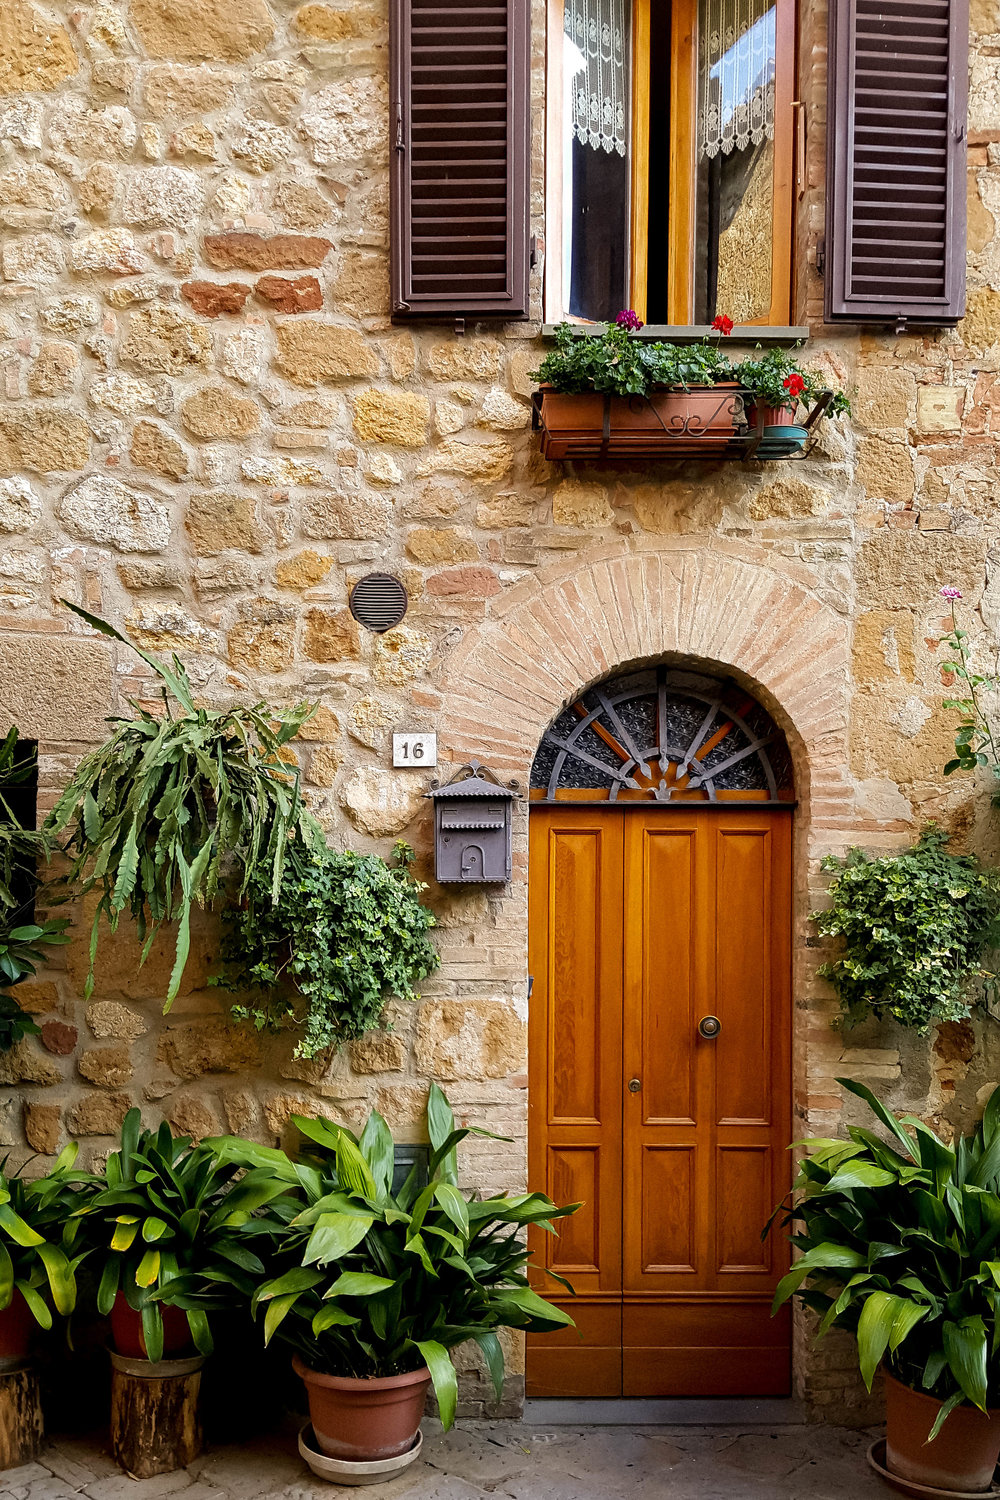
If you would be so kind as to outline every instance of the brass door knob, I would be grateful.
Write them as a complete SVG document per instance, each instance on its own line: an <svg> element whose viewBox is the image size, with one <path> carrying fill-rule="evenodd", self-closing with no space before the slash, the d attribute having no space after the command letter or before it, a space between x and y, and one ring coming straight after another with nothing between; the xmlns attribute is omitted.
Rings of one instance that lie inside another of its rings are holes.
<svg viewBox="0 0 1000 1500"><path fill-rule="evenodd" d="M698 1024L698 1029L699 1033L704 1039L713 1040L718 1036L721 1030L721 1022L718 1017L711 1015L707 1015L700 1020Z"/></svg>
<svg viewBox="0 0 1000 1500"><path fill-rule="evenodd" d="M629 1091L633 1093L639 1092L641 1088L641 1082L639 1078L633 1078L629 1080L627 1087Z"/></svg>

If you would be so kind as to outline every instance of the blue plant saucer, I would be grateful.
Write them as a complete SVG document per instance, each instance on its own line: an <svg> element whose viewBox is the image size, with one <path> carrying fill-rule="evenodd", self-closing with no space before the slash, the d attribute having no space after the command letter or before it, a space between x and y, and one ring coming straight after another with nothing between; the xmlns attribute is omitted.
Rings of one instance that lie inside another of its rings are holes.
<svg viewBox="0 0 1000 1500"><path fill-rule="evenodd" d="M808 435L807 429L797 425L770 425L764 427L761 441L754 456L758 458L778 458L787 457L801 450L805 445Z"/></svg>

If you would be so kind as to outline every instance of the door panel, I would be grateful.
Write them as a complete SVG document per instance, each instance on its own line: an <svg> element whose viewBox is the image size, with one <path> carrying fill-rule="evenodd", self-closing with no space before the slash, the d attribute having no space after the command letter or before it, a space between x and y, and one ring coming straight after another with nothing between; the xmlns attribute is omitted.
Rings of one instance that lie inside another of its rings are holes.
<svg viewBox="0 0 1000 1500"><path fill-rule="evenodd" d="M789 1016L790 814L735 806L724 811L566 803L531 810L531 969L535 977L529 1028L531 1173L558 1201L584 1201L560 1237L534 1236L535 1258L568 1275L579 1295L563 1301L579 1330L529 1339L528 1394L601 1395L781 1394L789 1389L789 1316L770 1319L770 1295L788 1260L781 1240L760 1241L760 1230L790 1177L786 1149L790 1133ZM699 1035L698 1021L706 1015L718 1016L722 1029L713 1040Z"/></svg>
<svg viewBox="0 0 1000 1500"><path fill-rule="evenodd" d="M529 1178L558 1201L583 1204L558 1238L540 1231L531 1237L535 1260L570 1279L578 1295L568 1299L550 1278L538 1280L539 1289L572 1303L577 1328L533 1342L530 1390L556 1390L565 1395L617 1395L621 1387L621 1050L623 823L581 807L561 809L558 819L532 817L530 826L533 917L529 937L529 962L534 981L529 1021L529 1051L533 1069L529 1100Z"/></svg>

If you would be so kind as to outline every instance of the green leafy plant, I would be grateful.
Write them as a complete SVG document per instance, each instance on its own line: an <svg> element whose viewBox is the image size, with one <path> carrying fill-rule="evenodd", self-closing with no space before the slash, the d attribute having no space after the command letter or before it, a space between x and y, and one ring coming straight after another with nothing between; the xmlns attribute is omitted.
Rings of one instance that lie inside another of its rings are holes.
<svg viewBox="0 0 1000 1500"><path fill-rule="evenodd" d="M842 1078L839 1084L865 1101L889 1136L888 1143L871 1130L849 1125L848 1140L816 1139L799 1143L809 1148L793 1190L797 1200L777 1207L768 1230L779 1216L801 1254L775 1291L774 1310L795 1293L820 1316L819 1336L835 1325L856 1334L861 1373L869 1390L880 1361L905 1385L928 1392L943 1402L931 1436L956 1406L966 1402L980 1408L1000 1405L1000 1325L997 1314L1000 1291L1000 1089L993 1093L978 1130L948 1146L921 1120L907 1115L898 1121L865 1086Z"/></svg>
<svg viewBox="0 0 1000 1500"><path fill-rule="evenodd" d="M100 891L90 937L90 970L85 985L85 998L92 994L99 929L103 919L115 931L121 913L128 909L136 925L144 961L163 922L177 921L175 960L164 1003L167 1010L178 993L189 951L191 908L214 900L230 871L239 898L261 871L266 871L273 899L278 898L287 844L297 825L300 811L298 771L281 753L314 709L305 703L288 710L276 710L263 703L220 711L197 706L185 669L175 654L169 668L151 655L132 646L161 678L164 713L160 718L134 702L135 718L114 720L111 738L83 759L44 826L54 837L69 832L66 848L72 860L70 876L84 893L96 886ZM115 628L73 605L68 605L94 629L131 646Z"/></svg>
<svg viewBox="0 0 1000 1500"><path fill-rule="evenodd" d="M277 1336L292 1346L312 1370L344 1376L388 1376L428 1366L446 1428L456 1415L457 1379L448 1351L469 1338L477 1341L500 1399L505 1365L496 1329L512 1326L538 1332L571 1324L571 1318L529 1288L525 1271L529 1258L520 1234L529 1223L551 1230L551 1221L574 1211L536 1193L475 1199L457 1188L456 1145L471 1132L457 1128L445 1095L433 1084L426 1111L431 1150L428 1185L420 1188L415 1166L398 1192L393 1193L394 1149L391 1133L380 1114L372 1113L360 1138L325 1120L292 1119L309 1144L309 1160L292 1163L284 1153L232 1138L210 1142L226 1158L274 1175L299 1199L274 1245L274 1274L255 1290L254 1309L263 1312L265 1341Z"/></svg>
<svg viewBox="0 0 1000 1500"><path fill-rule="evenodd" d="M22 1296L36 1322L46 1331L53 1326L53 1310L66 1318L74 1311L77 1295L76 1271L87 1250L80 1242L78 1209L86 1202L91 1179L89 1174L73 1169L79 1148L77 1143L68 1144L45 1174L29 1181L17 1174L6 1174L6 1160L0 1170L0 1309L10 1308L16 1293Z"/></svg>
<svg viewBox="0 0 1000 1500"><path fill-rule="evenodd" d="M779 347L763 350L758 345L754 356L738 362L734 368L735 376L760 404L773 409L789 408L794 412L799 406L812 407L828 388L823 376L802 366L795 358L793 352ZM825 415L835 417L850 412L849 399L843 391L834 391Z"/></svg>
<svg viewBox="0 0 1000 1500"><path fill-rule="evenodd" d="M947 836L930 824L913 847L901 853L872 857L853 847L843 860L830 856L823 860L823 869L836 873L830 889L831 907L811 914L822 935L842 940L844 951L817 971L834 985L848 1020L858 1020L868 1013L893 1018L924 1033L932 1022L961 1019L970 1014L973 980L992 977L982 966L983 954L997 942L1000 889L996 875L981 870L975 857L948 854Z"/></svg>
<svg viewBox="0 0 1000 1500"><path fill-rule="evenodd" d="M335 852L311 819L304 818L301 837L290 844L276 899L265 870L251 874L242 905L229 911L223 949L225 967L217 982L260 998L233 1006L234 1016L250 1018L259 1029L292 1026L302 1029L295 1055L308 1058L380 1025L388 997L415 999L414 985L436 969L439 959L427 935L436 920L419 896L426 887L412 877L413 850L398 842L393 865L378 856Z"/></svg>
<svg viewBox="0 0 1000 1500"><path fill-rule="evenodd" d="M719 316L712 325L716 335L688 345L636 338L643 325L632 311L625 311L595 334L572 324L559 324L554 332L554 346L531 377L556 391L566 393L598 392L622 396L647 394L658 389L701 387L723 382L737 382L763 403L773 407L814 404L827 388L821 375L802 366L789 351L776 348L742 360L733 360L720 346L733 327L730 319ZM834 392L826 413L835 417L851 410L847 396L842 392Z"/></svg>
<svg viewBox="0 0 1000 1500"><path fill-rule="evenodd" d="M986 707L987 701L1000 690L1000 668L996 664L992 672L979 672L974 665L974 645L969 633L960 628L955 605L963 597L957 588L945 587L939 592L949 602L952 628L938 643L951 652L951 658L941 662L941 671L958 685L961 694L944 699L944 707L958 712L960 720L955 737L955 756L944 765L944 775L950 775L957 771L972 771L989 767L995 779L1000 779L1000 749ZM994 801L1000 801L1000 790L994 794Z"/></svg>
<svg viewBox="0 0 1000 1500"><path fill-rule="evenodd" d="M85 1236L104 1262L96 1302L102 1315L110 1314L118 1292L140 1317L148 1358L155 1362L163 1357L163 1306L183 1309L195 1348L206 1355L213 1349L209 1313L248 1302L264 1271L264 1265L247 1240L272 1234L273 1224L255 1212L285 1191L284 1183L252 1173L234 1186L238 1165L222 1161L207 1145L193 1146L187 1136L174 1137L166 1122L155 1132L141 1129L140 1111L132 1108L123 1121L120 1149L109 1156L103 1177L91 1179L94 1190L80 1210L85 1220Z"/></svg>
<svg viewBox="0 0 1000 1500"><path fill-rule="evenodd" d="M38 1034L39 1028L8 991L22 980L35 974L37 966L45 961L45 947L68 943L67 919L34 920L34 907L38 860L50 857L53 843L45 832L24 826L11 798L13 789L31 780L36 775L37 751L26 755L16 727L11 729L0 744L0 1051L8 1050L27 1034Z"/></svg>

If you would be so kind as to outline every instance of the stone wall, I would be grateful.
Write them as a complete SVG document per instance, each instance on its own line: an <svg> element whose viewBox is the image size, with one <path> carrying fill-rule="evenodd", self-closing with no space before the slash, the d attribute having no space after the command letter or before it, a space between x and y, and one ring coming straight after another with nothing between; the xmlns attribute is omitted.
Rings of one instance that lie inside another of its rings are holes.
<svg viewBox="0 0 1000 1500"><path fill-rule="evenodd" d="M315 698L322 706L296 746L310 802L337 846L388 851L397 835L413 841L428 876L426 777L390 769L391 729L439 729L443 773L472 753L525 780L534 743L563 700L615 666L678 650L737 671L782 719L796 754L800 797L796 876L796 1105L805 1133L836 1129L842 1108L837 1073L868 1079L937 1122L969 1119L991 1084L990 1032L962 1026L917 1043L885 1028L837 1034L807 913L823 896L818 859L854 840L882 848L908 842L931 816L993 858L997 830L968 780L941 778L951 736L933 643L941 627L940 586L957 585L991 634L1000 628L1000 530L993 501L1000 406L1000 89L1000 14L976 0L970 141L969 317L955 330L909 336L824 329L815 251L822 230L825 11L803 0L801 92L808 124L808 177L799 211L797 319L813 326L811 355L855 396L854 423L830 426L807 463L570 469L542 463L529 429L530 372L542 354L538 325L394 328L388 314L386 14L382 5L242 0L142 0L48 5L6 0L0 9L0 683L0 715L40 742L43 806L128 697L151 698L152 678L129 652L94 636L57 604L66 597L115 621L145 648L180 651L207 700ZM461 1115L512 1139L468 1144L465 1176L482 1188L519 1187L525 1173L526 839L521 825L510 891L431 892L443 964L416 1006L395 1007L393 1028L317 1065L296 1063L288 1041L267 1042L230 1024L218 991L207 987L218 931L203 919L185 993L163 1019L166 939L140 972L128 933L104 941L93 1002L81 1002L85 946L73 945L23 994L44 1032L1 1063L0 1138L17 1159L79 1138L85 1161L102 1157L130 1103L197 1136L227 1128L273 1142L297 1109L357 1123L374 1103L402 1134L418 1133L428 1077L439 1078ZM375 567L397 572L412 599L403 625L381 637L360 630L345 606L353 580ZM799 1385L820 1411L854 1399L852 1359L831 1344L798 1362ZM535 4L533 228L543 240L544 6Z"/></svg>

